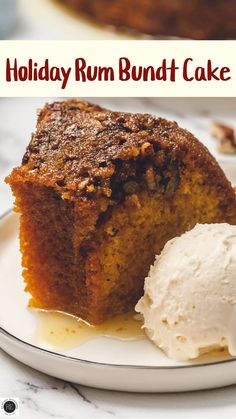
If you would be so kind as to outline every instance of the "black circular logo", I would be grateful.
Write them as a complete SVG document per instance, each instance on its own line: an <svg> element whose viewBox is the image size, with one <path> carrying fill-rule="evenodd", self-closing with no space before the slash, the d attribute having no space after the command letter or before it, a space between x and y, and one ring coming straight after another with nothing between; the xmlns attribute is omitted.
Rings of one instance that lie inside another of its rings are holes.
<svg viewBox="0 0 236 419"><path fill-rule="evenodd" d="M8 400L4 402L3 407L4 411L9 414L11 414L15 412L16 408L16 403L12 400Z"/></svg>

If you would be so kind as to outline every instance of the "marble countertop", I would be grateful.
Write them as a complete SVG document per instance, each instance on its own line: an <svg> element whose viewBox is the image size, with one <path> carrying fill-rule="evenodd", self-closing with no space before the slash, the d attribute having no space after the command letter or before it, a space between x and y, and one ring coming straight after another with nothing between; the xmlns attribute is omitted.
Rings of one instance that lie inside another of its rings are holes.
<svg viewBox="0 0 236 419"><path fill-rule="evenodd" d="M99 390L76 385L49 377L33 370L12 359L4 353L0 353L1 382L0 387L0 395L8 397L19 397L20 417L24 419L48 419L52 418L59 419L107 419L115 417L122 419L197 419L201 418L212 419L219 417L230 419L235 419L236 413L236 386L221 389L191 393L159 394L136 394Z"/></svg>
<svg viewBox="0 0 236 419"><path fill-rule="evenodd" d="M25 419L107 419L111 418L128 419L200 419L214 419L218 417L230 419L236 419L236 386L221 389L191 393L159 394L136 394L99 390L76 385L49 377L33 370L12 359L4 353L0 353L0 368L1 372L0 387L0 397L19 397L20 418Z"/></svg>
<svg viewBox="0 0 236 419"><path fill-rule="evenodd" d="M115 416L121 418L147 418L199 419L199 417L215 419L216 414L220 416L235 419L236 415L236 386L223 389L193 393L171 394L132 394L93 389L64 382L37 372L21 364L0 351L0 397L18 397L20 404L20 415L23 419L72 418L107 418ZM150 112L174 120L197 135L208 146L218 159L224 158L217 153L215 141L211 139L209 132L209 125L213 119L217 119L234 124L236 100L232 99L191 99L108 99L92 99L90 100L115 110ZM9 189L4 182L4 178L15 165L19 164L34 127L36 119L36 109L43 106L44 102L51 99L26 99L9 99L5 98L0 100L0 215L13 206L13 200ZM224 157L225 161L236 162L236 157Z"/></svg>
<svg viewBox="0 0 236 419"><path fill-rule="evenodd" d="M172 419L213 419L217 416L229 419L236 419L236 386L215 390L192 393L172 394L132 394L93 389L61 381L38 372L18 362L0 350L0 398L8 398L15 397L19 398L20 415L21 419L47 419L51 418L90 419L115 417L119 418ZM215 141L211 139L209 132L209 126L213 118L235 125L235 115L234 111L236 103L234 99L220 100L214 99L210 100L202 99L193 100L173 99L96 99L93 101L116 110L148 112L174 120L197 135L209 148L216 157L222 160L223 156L218 155ZM13 200L9 189L4 182L4 178L16 164L20 164L21 159L35 125L37 108L42 106L47 99L0 99L0 215L13 206ZM70 38L70 33L66 31L70 26L70 19L64 29L64 36L61 30L55 29L46 18L46 10L38 8L33 19L34 9L33 4L36 0L19 0L21 20L15 28L15 32L11 35L11 39L51 39ZM223 158L231 163L235 161L233 157ZM45 4L47 0L37 0L38 5ZM28 8L31 15L25 13Z"/></svg>

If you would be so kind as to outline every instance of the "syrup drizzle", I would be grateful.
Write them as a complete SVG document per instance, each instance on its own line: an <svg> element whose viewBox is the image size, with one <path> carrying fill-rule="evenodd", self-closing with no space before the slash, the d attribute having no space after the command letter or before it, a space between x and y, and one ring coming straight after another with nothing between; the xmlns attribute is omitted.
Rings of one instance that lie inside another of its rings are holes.
<svg viewBox="0 0 236 419"><path fill-rule="evenodd" d="M44 342L55 348L70 349L81 345L88 341L103 336L123 340L137 340L146 336L142 328L142 321L136 320L134 312L117 316L97 326L93 326L80 319L62 312L40 310L36 312L38 323L36 334L36 339L37 343Z"/></svg>

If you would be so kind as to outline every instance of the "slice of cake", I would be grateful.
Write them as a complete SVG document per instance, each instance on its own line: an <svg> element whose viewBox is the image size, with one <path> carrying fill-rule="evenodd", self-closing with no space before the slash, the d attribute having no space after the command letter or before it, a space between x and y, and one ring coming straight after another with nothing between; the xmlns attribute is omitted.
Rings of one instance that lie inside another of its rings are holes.
<svg viewBox="0 0 236 419"><path fill-rule="evenodd" d="M16 209L20 214L20 238L26 289L32 296L30 306L64 311L80 317L93 324L97 324L111 316L131 310L143 292L143 283L156 254L160 252L167 241L191 228L197 223L227 222L236 225L236 197L233 189L217 163L204 146L189 133L173 122L147 115L112 112L90 104L71 100L49 104L40 111L36 130L27 149L21 167L15 168L7 179L16 198Z"/></svg>

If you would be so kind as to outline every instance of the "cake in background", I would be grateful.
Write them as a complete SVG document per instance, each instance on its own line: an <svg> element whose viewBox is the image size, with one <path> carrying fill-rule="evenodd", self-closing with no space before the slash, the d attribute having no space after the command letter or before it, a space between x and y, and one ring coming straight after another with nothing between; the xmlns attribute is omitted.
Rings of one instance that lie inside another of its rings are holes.
<svg viewBox="0 0 236 419"><path fill-rule="evenodd" d="M221 0L192 0L190 1L182 0L81 0L57 0L62 3L68 5L76 11L85 15L91 18L96 22L105 25L111 25L116 28L133 30L139 33L155 36L160 35L165 36L199 39L224 39L236 37L236 4L235 0L229 0L225 1Z"/></svg>

